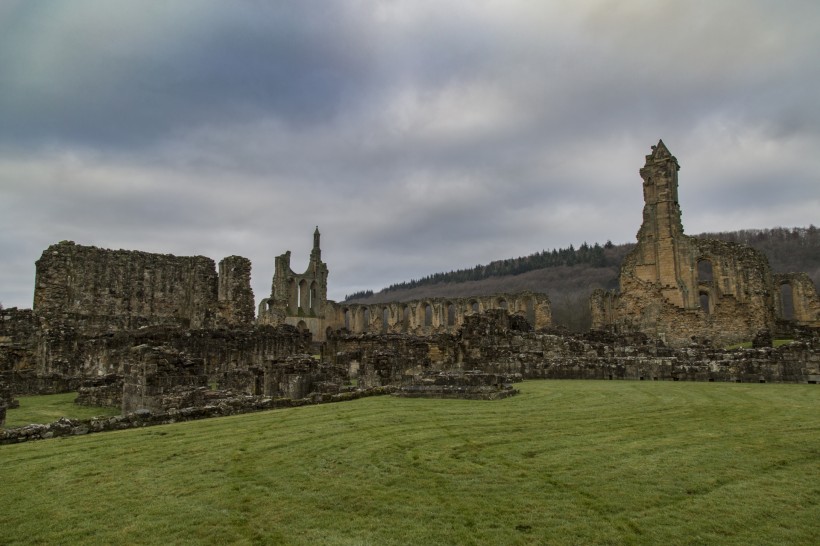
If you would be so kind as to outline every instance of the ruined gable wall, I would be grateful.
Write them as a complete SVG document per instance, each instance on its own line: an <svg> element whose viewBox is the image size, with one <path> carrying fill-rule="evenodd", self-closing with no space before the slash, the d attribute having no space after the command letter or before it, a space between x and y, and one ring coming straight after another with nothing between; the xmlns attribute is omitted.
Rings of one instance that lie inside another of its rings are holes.
<svg viewBox="0 0 820 546"><path fill-rule="evenodd" d="M212 325L217 305L217 277L213 260L202 256L180 257L136 251L110 250L78 245L67 240L45 250L36 264L34 311L50 324L56 321L67 321L80 325L87 331L103 331L111 329L132 329L147 325L162 324L199 328Z"/></svg>
<svg viewBox="0 0 820 546"><path fill-rule="evenodd" d="M99 249L64 241L45 250L38 261L35 285L34 312L45 319L45 327L58 323L70 323L89 333L136 328L153 325L164 325L194 328L251 325L254 320L254 300L250 282L251 262L241 256L232 256L221 260L219 277L212 259L202 256L184 257L135 251Z"/></svg>

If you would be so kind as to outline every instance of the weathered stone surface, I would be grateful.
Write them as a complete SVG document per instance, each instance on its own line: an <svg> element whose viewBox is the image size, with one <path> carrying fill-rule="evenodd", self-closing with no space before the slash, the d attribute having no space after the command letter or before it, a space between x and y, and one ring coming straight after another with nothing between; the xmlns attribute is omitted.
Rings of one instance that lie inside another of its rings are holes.
<svg viewBox="0 0 820 546"><path fill-rule="evenodd" d="M310 332L316 341L325 341L335 332L343 331L349 333L430 335L440 333L454 333L461 327L466 316L492 309L505 309L524 318L537 329L548 327L552 321L550 303L547 294L530 292L502 293L486 296L455 298L428 298L424 300L371 304L338 303L327 299L328 266L322 262L318 228L314 234L314 245L307 270L302 274L294 273L290 266L290 250L276 258L271 296L262 300L258 310L258 323L263 324L289 324Z"/></svg>
<svg viewBox="0 0 820 546"><path fill-rule="evenodd" d="M36 264L34 311L48 327L56 323L73 325L88 334L158 325L191 328L205 328L215 326L218 313L225 324L233 325L250 325L253 319L253 300L250 285L250 262L234 255L222 261L223 278L219 280L213 260L202 256L184 257L135 251L99 249L64 241L46 249Z"/></svg>
<svg viewBox="0 0 820 546"><path fill-rule="evenodd" d="M253 325L255 318L255 301L250 282L251 278L251 262L246 258L238 256L230 256L219 262L218 296L219 308L219 321L222 326L244 326Z"/></svg>
<svg viewBox="0 0 820 546"><path fill-rule="evenodd" d="M637 236L639 242L622 263L620 275L620 293L595 291L590 300L593 329L611 328L620 333L638 331L660 338L671 345L686 346L693 340L710 340L716 347L751 340L759 330L774 330L783 313L784 306L778 285L787 284L792 287L794 296L794 324L820 327L820 301L813 285L807 277L796 274L773 277L765 256L752 248L729 242L694 238L684 235L678 198L678 161L660 140L639 172L643 180L644 199L643 222Z"/></svg>
<svg viewBox="0 0 820 546"><path fill-rule="evenodd" d="M499 400L519 393L513 388L512 383L521 380L521 376L517 374L513 376L486 373L476 370L469 371L450 371L426 373L403 384L394 392L392 396L412 398L432 398L482 400Z"/></svg>
<svg viewBox="0 0 820 546"><path fill-rule="evenodd" d="M84 406L122 408L123 383L123 376L112 374L99 378L84 380L82 384L77 391L78 395L75 400L75 404Z"/></svg>
<svg viewBox="0 0 820 546"><path fill-rule="evenodd" d="M392 336L341 336L328 343L327 358L349 367L352 377L358 376L360 384L397 385L431 371L474 370L499 374L519 374L528 379L622 379L769 382L809 382L820 380L820 337L815 330L814 335L781 347L726 351L699 343L680 348L666 346L658 340L639 333L626 337L599 331L578 335L567 332L532 332L514 328L516 319L501 311L494 311L470 318L457 335L438 335L426 337Z"/></svg>
<svg viewBox="0 0 820 546"><path fill-rule="evenodd" d="M146 410L156 412L164 411L163 397L177 387L205 387L208 383L208 377L205 373L205 365L202 359L193 358L186 354L167 346L156 347L141 345L131 349L131 356L126 364L125 377L123 389L122 410L123 414L131 413L138 410Z"/></svg>

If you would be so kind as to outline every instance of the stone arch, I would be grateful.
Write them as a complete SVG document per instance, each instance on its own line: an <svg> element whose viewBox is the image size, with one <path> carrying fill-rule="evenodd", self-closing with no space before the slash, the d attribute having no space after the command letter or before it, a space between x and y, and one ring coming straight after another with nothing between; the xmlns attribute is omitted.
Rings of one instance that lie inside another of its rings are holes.
<svg viewBox="0 0 820 546"><path fill-rule="evenodd" d="M386 334L389 330L389 326L390 312L387 306L382 308L381 327L381 332Z"/></svg>
<svg viewBox="0 0 820 546"><path fill-rule="evenodd" d="M497 308L499 309L508 310L509 306L507 300L503 297L499 297L496 302Z"/></svg>
<svg viewBox="0 0 820 546"><path fill-rule="evenodd" d="M309 329L306 324L304 320L300 320L297 324L297 329L303 332L305 331L309 331Z"/></svg>
<svg viewBox="0 0 820 546"><path fill-rule="evenodd" d="M331 336L333 332L333 328L330 326L328 326L325 331L325 339L329 339Z"/></svg>
<svg viewBox="0 0 820 546"><path fill-rule="evenodd" d="M303 278L298 285L298 294L297 307L302 311L308 311L309 290L307 281Z"/></svg>
<svg viewBox="0 0 820 546"><path fill-rule="evenodd" d="M446 315L446 324L448 327L452 327L456 325L456 320L457 314L456 307L453 303L449 301L445 303Z"/></svg>
<svg viewBox="0 0 820 546"><path fill-rule="evenodd" d="M423 310L423 324L425 327L429 327L433 326L433 307L430 302L425 302L422 308Z"/></svg>
<svg viewBox="0 0 820 546"><path fill-rule="evenodd" d="M362 331L365 332L369 331L370 327L371 317L371 312L369 307L364 307L362 314L363 322L362 327Z"/></svg>
<svg viewBox="0 0 820 546"><path fill-rule="evenodd" d="M401 328L403 332L409 331L411 322L411 316L412 314L408 305L403 305L401 311Z"/></svg>
<svg viewBox="0 0 820 546"><path fill-rule="evenodd" d="M345 329L349 331L352 331L351 316L351 312L349 308L344 308L343 311L343 324Z"/></svg>
<svg viewBox="0 0 820 546"><path fill-rule="evenodd" d="M480 305L478 301L474 299L469 301L469 305L471 312L476 314L480 313Z"/></svg>

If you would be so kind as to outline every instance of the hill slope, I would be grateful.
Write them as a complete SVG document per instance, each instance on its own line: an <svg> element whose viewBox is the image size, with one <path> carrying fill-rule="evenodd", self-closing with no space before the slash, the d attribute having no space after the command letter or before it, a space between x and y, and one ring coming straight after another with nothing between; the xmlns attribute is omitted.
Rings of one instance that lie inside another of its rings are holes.
<svg viewBox="0 0 820 546"><path fill-rule="evenodd" d="M590 293L596 288L615 289L618 285L618 275L622 258L634 247L633 243L617 245L607 244L603 246L597 244L538 253L529 256L496 261L467 270L433 274L425 278L396 284L375 293L369 292L351 295L345 300L354 303L379 303L391 301L406 301L431 297L453 297L528 290L547 293L552 301L554 322L574 330L582 330L589 327L590 321L587 301ZM816 286L820 285L820 230L812 226L806 228L776 228L700 234L695 237L718 239L745 244L764 252L774 272L804 271L809 274Z"/></svg>

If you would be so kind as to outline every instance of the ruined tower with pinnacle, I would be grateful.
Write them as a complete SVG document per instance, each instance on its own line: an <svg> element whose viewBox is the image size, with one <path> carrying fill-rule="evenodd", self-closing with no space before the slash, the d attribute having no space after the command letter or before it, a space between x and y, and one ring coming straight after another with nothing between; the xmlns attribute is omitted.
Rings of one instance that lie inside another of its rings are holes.
<svg viewBox="0 0 820 546"><path fill-rule="evenodd" d="M310 330L315 333L323 333L325 329L325 314L328 302L327 295L328 267L321 259L320 233L317 225L313 235L313 244L307 268L304 273L297 274L290 268L291 252L287 251L283 254L276 257L270 297L262 300L258 311L258 321L264 324L277 324L284 323Z"/></svg>
<svg viewBox="0 0 820 546"><path fill-rule="evenodd" d="M764 255L748 246L716 240L691 237L684 234L678 195L678 172L681 166L660 139L639 171L643 184L644 203L642 224L637 234L637 246L623 259L619 277L620 293L595 290L589 300L593 328L614 330L621 333L640 332L659 338L672 345L684 346L694 342L723 346L753 339L760 331L775 331L783 317L783 297L780 288L787 283L793 291L794 322L808 326L820 324L820 307L816 292L805 274L773 274Z"/></svg>

